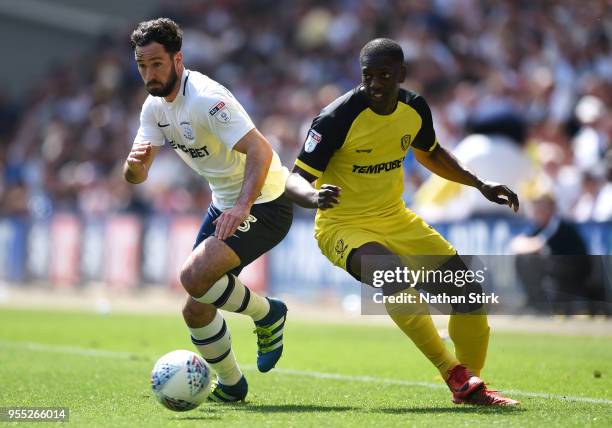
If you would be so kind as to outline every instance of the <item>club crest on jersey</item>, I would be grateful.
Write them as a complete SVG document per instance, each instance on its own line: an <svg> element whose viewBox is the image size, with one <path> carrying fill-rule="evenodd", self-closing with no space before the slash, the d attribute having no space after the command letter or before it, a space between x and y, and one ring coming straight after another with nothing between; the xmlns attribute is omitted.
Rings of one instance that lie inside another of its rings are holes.
<svg viewBox="0 0 612 428"><path fill-rule="evenodd" d="M345 252L348 248L348 244L345 244L345 243L343 239L339 239L336 244L334 248L335 251L340 257L342 259L344 258Z"/></svg>
<svg viewBox="0 0 612 428"><path fill-rule="evenodd" d="M316 147L320 142L322 138L321 134L310 128L307 138L305 142L305 150L308 154L309 153L313 152Z"/></svg>
<svg viewBox="0 0 612 428"><path fill-rule="evenodd" d="M405 134L401 139L400 144L401 142L401 147L403 151L406 151L409 147L411 143L411 137L413 137L409 134Z"/></svg>
<svg viewBox="0 0 612 428"><path fill-rule="evenodd" d="M183 136L188 140L193 140L195 139L195 135L192 127L191 126L190 122L182 121L184 122L180 122L181 130L182 128Z"/></svg>
<svg viewBox="0 0 612 428"><path fill-rule="evenodd" d="M219 101L214 107L209 110L209 114L215 118L219 121L223 123L228 123L231 119L231 115L226 105L223 101Z"/></svg>

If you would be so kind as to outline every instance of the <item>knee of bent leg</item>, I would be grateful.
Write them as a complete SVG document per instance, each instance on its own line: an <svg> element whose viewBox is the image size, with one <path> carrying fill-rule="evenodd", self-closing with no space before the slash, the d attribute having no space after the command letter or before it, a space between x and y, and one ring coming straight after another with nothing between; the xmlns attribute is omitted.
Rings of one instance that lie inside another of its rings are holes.
<svg viewBox="0 0 612 428"><path fill-rule="evenodd" d="M183 287L191 296L195 297L199 297L205 293L206 289L203 276L200 270L196 268L192 262L191 264L191 260L187 260L181 269L180 276L180 281Z"/></svg>

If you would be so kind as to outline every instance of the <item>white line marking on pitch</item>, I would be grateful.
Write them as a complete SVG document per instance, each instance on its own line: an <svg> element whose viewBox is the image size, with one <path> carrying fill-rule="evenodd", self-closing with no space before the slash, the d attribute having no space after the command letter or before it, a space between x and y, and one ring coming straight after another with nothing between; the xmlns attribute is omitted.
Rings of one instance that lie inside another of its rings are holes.
<svg viewBox="0 0 612 428"><path fill-rule="evenodd" d="M0 349L21 349L34 351L51 352L93 357L129 360L141 360L142 356L136 353L125 352L68 346L54 345L32 342L13 342L0 340ZM433 383L384 378L368 376L347 375L312 371L307 371L284 368L275 368L273 372L279 375L284 375L336 380L369 383L380 383L389 385L412 386L434 389L446 389L445 385ZM577 396L567 396L556 394L515 390L503 390L506 394L520 396L578 402L595 404L612 405L612 400ZM242 370L255 371L257 367L249 365L241 365Z"/></svg>
<svg viewBox="0 0 612 428"><path fill-rule="evenodd" d="M0 341L0 348L17 349L22 349L35 351L50 352L96 357L119 359L136 359L137 355L132 353L91 348L87 348L68 346L54 345L32 342L18 342Z"/></svg>
<svg viewBox="0 0 612 428"><path fill-rule="evenodd" d="M413 381L365 376L358 376L327 373L312 371L305 371L281 368L275 368L272 373L282 374L323 379L332 379L344 381L353 381L369 383L381 383L391 385L414 386L435 389L448 389L445 385L433 383ZM503 392L511 395L515 395L538 398L555 399L565 401L583 402L595 404L612 405L612 400L575 396L567 396L563 395L515 390L503 390ZM240 366L247 370L255 370L255 366Z"/></svg>

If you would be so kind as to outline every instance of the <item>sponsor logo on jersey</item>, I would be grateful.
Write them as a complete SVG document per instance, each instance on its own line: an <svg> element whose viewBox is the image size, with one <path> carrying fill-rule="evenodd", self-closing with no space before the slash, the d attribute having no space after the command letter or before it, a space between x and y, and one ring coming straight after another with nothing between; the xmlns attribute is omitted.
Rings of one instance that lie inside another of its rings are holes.
<svg viewBox="0 0 612 428"><path fill-rule="evenodd" d="M188 147L182 144L178 144L173 141L168 141L168 143L172 149L176 150L180 150L185 153L190 155L193 159L206 157L210 155L207 146L205 146L198 148Z"/></svg>
<svg viewBox="0 0 612 428"><path fill-rule="evenodd" d="M182 128L183 135L186 139L191 141L195 140L195 134L191 126L190 122L185 121L181 122L180 121L181 130Z"/></svg>
<svg viewBox="0 0 612 428"><path fill-rule="evenodd" d="M228 123L231 119L231 115L226 105L223 101L219 101L214 107L209 110L209 114L214 117L219 121L223 123Z"/></svg>
<svg viewBox="0 0 612 428"><path fill-rule="evenodd" d="M344 240L343 239L339 239L336 244L334 248L335 251L340 257L342 259L344 258L344 254L348 248L348 244L345 244Z"/></svg>
<svg viewBox="0 0 612 428"><path fill-rule="evenodd" d="M309 153L313 152L316 147L320 142L322 138L321 134L310 128L307 138L305 142L305 150L308 154Z"/></svg>
<svg viewBox="0 0 612 428"><path fill-rule="evenodd" d="M411 141L412 136L409 134L407 134L402 137L400 142L402 150L405 151L409 148Z"/></svg>
<svg viewBox="0 0 612 428"><path fill-rule="evenodd" d="M367 174L376 174L401 168L402 164L404 158L402 158L395 160L372 165L353 165L352 173Z"/></svg>

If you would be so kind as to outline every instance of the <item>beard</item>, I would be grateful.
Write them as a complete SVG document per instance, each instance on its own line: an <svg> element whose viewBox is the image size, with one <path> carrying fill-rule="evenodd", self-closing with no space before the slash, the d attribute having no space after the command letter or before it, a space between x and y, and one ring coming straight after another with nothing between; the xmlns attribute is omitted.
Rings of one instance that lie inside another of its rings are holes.
<svg viewBox="0 0 612 428"><path fill-rule="evenodd" d="M171 69L171 73L166 83L152 88L153 87L148 86L154 83L159 84L162 82L154 81L149 82L145 86L146 90L153 96L160 97L165 97L169 96L172 92L176 84L178 77L174 64Z"/></svg>

